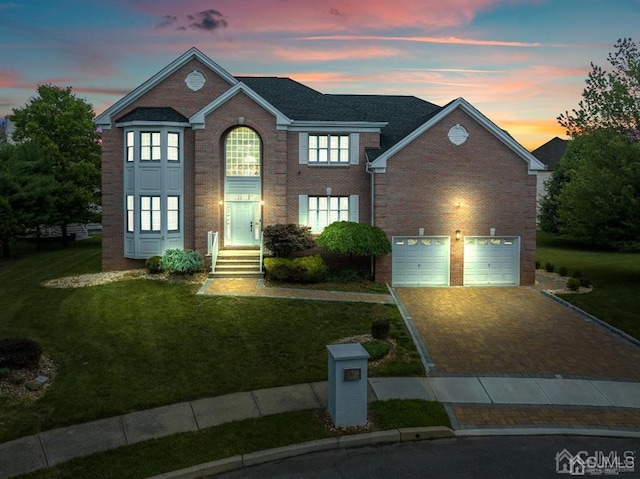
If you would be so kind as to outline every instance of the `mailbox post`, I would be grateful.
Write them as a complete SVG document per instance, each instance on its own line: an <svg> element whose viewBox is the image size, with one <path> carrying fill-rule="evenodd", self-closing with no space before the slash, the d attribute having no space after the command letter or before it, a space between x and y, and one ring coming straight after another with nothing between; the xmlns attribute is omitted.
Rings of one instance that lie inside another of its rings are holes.
<svg viewBox="0 0 640 479"><path fill-rule="evenodd" d="M364 426L367 421L367 362L369 355L360 343L344 344L328 345L328 408L335 426L341 427Z"/></svg>

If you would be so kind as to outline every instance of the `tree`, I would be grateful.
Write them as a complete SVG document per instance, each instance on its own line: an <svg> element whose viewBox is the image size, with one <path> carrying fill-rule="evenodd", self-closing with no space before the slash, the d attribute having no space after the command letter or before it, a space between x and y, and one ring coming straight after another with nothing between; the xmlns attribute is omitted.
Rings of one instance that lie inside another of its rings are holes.
<svg viewBox="0 0 640 479"><path fill-rule="evenodd" d="M543 200L540 226L546 231L562 233L598 245L608 245L624 250L640 250L640 143L630 141L627 137L608 130L598 130L572 140L549 184L549 195Z"/></svg>
<svg viewBox="0 0 640 479"><path fill-rule="evenodd" d="M618 39L615 45L616 52L608 54L608 61L614 69L607 71L591 62L591 70L586 81L586 86L582 94L583 100L579 102L578 108L560 115L558 119L560 125L566 128L567 134L573 138L600 129L611 130L627 136L638 141L640 140L640 52L637 45L630 38Z"/></svg>
<svg viewBox="0 0 640 479"><path fill-rule="evenodd" d="M387 254L391 252L391 245L386 235L380 228L362 223L343 221L335 222L327 226L316 240L317 244L321 247L329 251L344 254L360 256L374 256Z"/></svg>
<svg viewBox="0 0 640 479"><path fill-rule="evenodd" d="M69 87L65 89L50 85L38 86L37 96L31 98L23 108L13 110L12 119L15 125L13 139L20 144L29 144L33 148L39 150L40 154L38 158L31 157L27 170L33 174L33 185L39 187L40 194L46 191L48 205L33 203L34 215L45 224L60 226L65 239L67 223L90 221L92 214L90 207L99 203L100 181L100 161L101 157L100 136L93 121L94 113L90 104L76 97Z"/></svg>
<svg viewBox="0 0 640 479"><path fill-rule="evenodd" d="M0 241L2 245L3 253L4 258L8 258L10 254L10 241L18 231L18 224L10 204L3 196L0 196Z"/></svg>

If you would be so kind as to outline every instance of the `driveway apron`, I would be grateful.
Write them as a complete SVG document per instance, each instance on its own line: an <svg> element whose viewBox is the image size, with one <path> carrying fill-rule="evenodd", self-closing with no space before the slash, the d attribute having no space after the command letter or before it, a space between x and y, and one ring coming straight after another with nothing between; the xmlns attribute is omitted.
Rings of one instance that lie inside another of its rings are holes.
<svg viewBox="0 0 640 479"><path fill-rule="evenodd" d="M523 287L481 288L398 288L397 293L420 333L435 365L435 371L430 371L430 375L505 375L581 377L632 380L640 380L640 350L596 323L533 290Z"/></svg>

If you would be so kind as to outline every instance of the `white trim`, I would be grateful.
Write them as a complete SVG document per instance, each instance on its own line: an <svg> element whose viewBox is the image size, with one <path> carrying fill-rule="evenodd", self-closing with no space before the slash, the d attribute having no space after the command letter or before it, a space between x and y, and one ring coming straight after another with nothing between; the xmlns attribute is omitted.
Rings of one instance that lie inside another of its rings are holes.
<svg viewBox="0 0 640 479"><path fill-rule="evenodd" d="M293 120L286 130L291 131L306 131L336 133L351 133L355 132L364 133L369 132L376 133L380 133L382 128L388 125L388 122L363 122L359 121L355 122L333 121L310 121L306 120L302 121L297 120Z"/></svg>
<svg viewBox="0 0 640 479"><path fill-rule="evenodd" d="M238 80L195 47L193 47L186 52L138 87L107 109L93 121L104 129L110 129L113 116L156 86L180 68L193 59L197 59L219 76L225 80L231 85L237 84Z"/></svg>
<svg viewBox="0 0 640 479"><path fill-rule="evenodd" d="M174 122L154 121L150 120L148 121L139 120L135 120L137 121L121 122L116 123L115 127L148 127L152 128L159 127L171 127L186 128L191 126L191 124L187 122Z"/></svg>
<svg viewBox="0 0 640 479"><path fill-rule="evenodd" d="M419 127L377 158L371 163L370 168L384 172L387 166L387 160L397 153L454 111L455 109L459 108L469 115L521 158L528 163L528 174L535 175L537 170L545 170L544 165L507 133L490 120L464 99L461 97L455 100L445 107L440 110L436 115Z"/></svg>
<svg viewBox="0 0 640 479"><path fill-rule="evenodd" d="M241 92L245 93L247 96L276 117L276 122L280 130L293 122L290 119L245 84L238 81L233 87L229 89L213 101L201 109L189 118L190 123L194 129L204 129L206 116L232 98L237 94Z"/></svg>

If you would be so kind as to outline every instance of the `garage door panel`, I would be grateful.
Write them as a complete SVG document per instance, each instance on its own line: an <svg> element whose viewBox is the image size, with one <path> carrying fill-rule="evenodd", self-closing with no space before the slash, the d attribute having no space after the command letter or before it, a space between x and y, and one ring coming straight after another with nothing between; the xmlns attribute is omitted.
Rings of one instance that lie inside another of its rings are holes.
<svg viewBox="0 0 640 479"><path fill-rule="evenodd" d="M519 238L515 237L467 237L464 241L464 285L519 285L519 259L520 255Z"/></svg>
<svg viewBox="0 0 640 479"><path fill-rule="evenodd" d="M392 256L392 285L397 286L447 286L449 279L449 237L394 237Z"/></svg>

